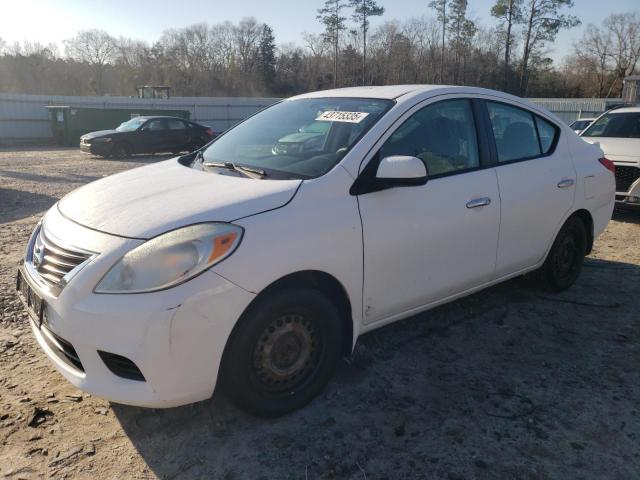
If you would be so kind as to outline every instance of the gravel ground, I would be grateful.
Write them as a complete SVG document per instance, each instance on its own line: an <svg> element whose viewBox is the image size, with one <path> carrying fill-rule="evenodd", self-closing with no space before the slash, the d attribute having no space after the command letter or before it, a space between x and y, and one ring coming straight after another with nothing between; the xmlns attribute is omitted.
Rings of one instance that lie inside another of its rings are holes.
<svg viewBox="0 0 640 480"><path fill-rule="evenodd" d="M520 278L363 336L352 356L342 362L335 378L317 400L299 412L274 420L255 419L235 409L222 395L198 404L167 410L152 410L116 405L77 391L58 374L37 346L13 291L15 268L30 233L41 214L67 192L100 177L157 160L163 157L137 157L124 161L94 159L73 149L33 149L0 153L0 478L57 478L384 479L388 478L503 479L640 478L640 299L640 212L619 211L597 242L576 286L560 295L542 293Z"/></svg>

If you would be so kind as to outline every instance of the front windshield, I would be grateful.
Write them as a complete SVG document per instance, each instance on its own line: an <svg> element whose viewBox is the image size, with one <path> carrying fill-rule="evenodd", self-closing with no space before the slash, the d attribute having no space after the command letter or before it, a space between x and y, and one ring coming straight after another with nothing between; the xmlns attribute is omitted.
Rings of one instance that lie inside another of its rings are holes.
<svg viewBox="0 0 640 480"><path fill-rule="evenodd" d="M582 135L584 137L603 137L626 138L640 138L640 112L615 112L606 114L601 117L590 126Z"/></svg>
<svg viewBox="0 0 640 480"><path fill-rule="evenodd" d="M259 169L272 178L313 178L323 175L339 162L360 137L394 104L390 100L350 98L321 98L284 101L257 114L226 133L208 147L203 153L204 164L223 163L230 162L237 166Z"/></svg>
<svg viewBox="0 0 640 480"><path fill-rule="evenodd" d="M139 118L134 118L125 122L124 122L117 127L115 131L123 132L136 131L145 121L145 119Z"/></svg>
<svg viewBox="0 0 640 480"><path fill-rule="evenodd" d="M587 120L577 120L571 124L571 128L575 130L581 130L585 128L589 125L591 121Z"/></svg>

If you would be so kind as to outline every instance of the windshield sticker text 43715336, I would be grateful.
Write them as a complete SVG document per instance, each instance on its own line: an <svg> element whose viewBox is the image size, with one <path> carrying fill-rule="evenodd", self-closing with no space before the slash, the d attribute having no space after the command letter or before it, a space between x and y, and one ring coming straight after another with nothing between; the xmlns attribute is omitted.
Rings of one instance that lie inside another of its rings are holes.
<svg viewBox="0 0 640 480"><path fill-rule="evenodd" d="M364 112L333 111L326 111L321 114L314 120L319 121L328 121L337 122L356 123L360 123L370 113Z"/></svg>

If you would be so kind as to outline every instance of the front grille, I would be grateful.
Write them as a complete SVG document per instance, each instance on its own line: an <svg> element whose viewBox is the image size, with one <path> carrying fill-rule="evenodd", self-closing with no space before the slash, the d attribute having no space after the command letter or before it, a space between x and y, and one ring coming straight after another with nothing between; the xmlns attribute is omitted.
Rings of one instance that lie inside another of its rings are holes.
<svg viewBox="0 0 640 480"><path fill-rule="evenodd" d="M138 381L145 381L145 378L135 363L129 359L123 356L103 351L98 351L99 355L109 370L116 375L126 379Z"/></svg>
<svg viewBox="0 0 640 480"><path fill-rule="evenodd" d="M55 351L59 357L68 364L83 372L85 371L79 357L73 345L44 326L42 328L42 335L45 341L51 349Z"/></svg>
<svg viewBox="0 0 640 480"><path fill-rule="evenodd" d="M640 168L628 166L622 166L616 165L615 168L616 192L628 192L631 186L640 176Z"/></svg>
<svg viewBox="0 0 640 480"><path fill-rule="evenodd" d="M86 261L91 257L90 253L64 247L53 241L45 235L42 227L34 243L32 255L32 263L41 279L50 287L62 288L64 284L63 278L74 269Z"/></svg>

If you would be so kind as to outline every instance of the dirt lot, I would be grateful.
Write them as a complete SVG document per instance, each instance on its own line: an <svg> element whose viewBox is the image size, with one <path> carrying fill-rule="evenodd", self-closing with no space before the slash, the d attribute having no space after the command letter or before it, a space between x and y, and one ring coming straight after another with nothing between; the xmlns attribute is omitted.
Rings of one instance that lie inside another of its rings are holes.
<svg viewBox="0 0 640 480"><path fill-rule="evenodd" d="M0 478L80 478L361 479L406 478L485 479L519 479L640 478L640 212L617 212L604 235L597 242L577 285L560 296L541 293L523 280L515 280L361 337L354 355L341 363L337 376L320 397L304 410L279 419L265 420L245 416L218 394L212 401L170 410L150 410L112 404L77 391L58 374L37 346L13 292L15 268L30 233L41 214L68 191L97 178L159 159L146 157L123 161L93 159L71 149L0 151Z"/></svg>

